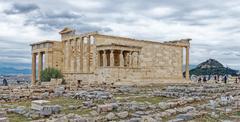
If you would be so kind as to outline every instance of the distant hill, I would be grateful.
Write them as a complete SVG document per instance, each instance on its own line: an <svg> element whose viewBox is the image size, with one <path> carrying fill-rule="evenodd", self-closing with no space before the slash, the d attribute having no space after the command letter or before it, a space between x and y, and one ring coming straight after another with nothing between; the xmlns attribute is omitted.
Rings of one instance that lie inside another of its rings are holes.
<svg viewBox="0 0 240 122"><path fill-rule="evenodd" d="M189 64L189 68L190 70L196 68L198 66L196 65ZM184 72L186 67L185 66L184 64L183 66L182 69L183 67L183 72Z"/></svg>
<svg viewBox="0 0 240 122"><path fill-rule="evenodd" d="M31 70L29 69L17 69L10 67L0 67L0 74L3 75L15 74L13 75L18 74L31 74Z"/></svg>
<svg viewBox="0 0 240 122"><path fill-rule="evenodd" d="M196 68L190 70L190 75L224 75L226 74L235 76L235 74L236 76L238 71L227 67L224 67L221 63L214 59L210 59L206 61L199 64L199 66L198 64Z"/></svg>

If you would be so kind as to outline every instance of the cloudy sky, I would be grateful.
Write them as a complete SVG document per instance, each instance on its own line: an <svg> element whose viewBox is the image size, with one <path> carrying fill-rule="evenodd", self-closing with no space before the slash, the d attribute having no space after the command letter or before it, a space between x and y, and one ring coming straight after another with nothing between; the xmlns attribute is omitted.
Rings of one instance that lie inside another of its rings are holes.
<svg viewBox="0 0 240 122"><path fill-rule="evenodd" d="M80 32L99 31L100 33L123 36L127 36L132 38L162 41L174 40L184 38L192 38L191 47L190 64L197 64L210 58L217 59L226 66L231 67L240 70L240 1L238 0L153 0L31 0L31 2L28 0L0 0L0 64L7 66L14 66L18 68L30 68L31 60L31 52L29 44L35 42L46 39L55 39L60 40L58 33L63 27L67 26L75 28Z"/></svg>

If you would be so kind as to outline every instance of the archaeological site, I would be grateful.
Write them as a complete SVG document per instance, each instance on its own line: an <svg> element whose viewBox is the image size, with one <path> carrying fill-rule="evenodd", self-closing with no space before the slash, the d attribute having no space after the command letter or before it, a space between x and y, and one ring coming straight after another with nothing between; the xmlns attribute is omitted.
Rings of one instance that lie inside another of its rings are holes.
<svg viewBox="0 0 240 122"><path fill-rule="evenodd" d="M123 84L124 82L145 83L170 81L173 82L184 82L183 72L183 68L185 65L186 73L186 80L189 80L189 57L190 39L182 39L174 41L169 41L161 43L156 41L139 40L123 37L105 35L94 32L80 34L76 34L74 29L65 28L59 32L61 35L61 41L49 40L39 42L31 44L32 50L32 84L36 84L37 79L41 79L40 78L40 72L47 67L53 67L58 69L63 73L64 77L68 84L75 85L81 82L92 83L119 83ZM37 78L36 77L36 62L38 62L37 70L38 68ZM185 58L182 52L186 52ZM38 61L36 61L36 57L38 57ZM183 64L184 61L186 65Z"/></svg>
<svg viewBox="0 0 240 122"><path fill-rule="evenodd" d="M61 40L46 40L30 44L32 57L32 79L31 83L10 85L6 84L0 87L0 122L240 122L240 78L235 80L236 76L224 76L222 75L231 71L236 74L235 70L226 68L220 63L215 60L210 59L202 63L195 68L190 70L189 63L189 57L190 39L183 39L163 42L143 40L101 34L97 32L78 34L73 29L65 28L60 32ZM50 81L44 81L41 76L48 75L43 73L46 68L54 68L62 74L61 78L51 77ZM200 74L205 71L211 71L211 75ZM220 70L217 69L221 69L222 76L216 75ZM190 73L200 73L194 75ZM7 83L7 79L3 80Z"/></svg>

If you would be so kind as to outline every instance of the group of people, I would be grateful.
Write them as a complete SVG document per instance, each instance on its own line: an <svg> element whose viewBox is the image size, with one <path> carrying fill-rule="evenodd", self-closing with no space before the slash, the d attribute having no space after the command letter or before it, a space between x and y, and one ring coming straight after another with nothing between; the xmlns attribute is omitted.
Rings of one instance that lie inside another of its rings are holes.
<svg viewBox="0 0 240 122"><path fill-rule="evenodd" d="M228 80L233 78L231 78L227 75L222 76L216 75L213 76L195 76L195 78L198 83L203 83L201 82L206 83L207 83L207 81L211 80L215 82L215 83L219 83L222 82L226 84L231 80ZM235 79L235 83L240 83L240 76L237 76Z"/></svg>
<svg viewBox="0 0 240 122"><path fill-rule="evenodd" d="M215 75L214 78L215 83L219 83L220 79L219 80L219 75ZM223 75L225 76L222 78L222 82L223 80L225 84L226 84L228 80L228 76L227 75Z"/></svg>
<svg viewBox="0 0 240 122"><path fill-rule="evenodd" d="M214 82L216 83L220 83L218 82L222 81L226 84L228 81L228 76L226 75L220 77L219 75L214 75L212 80L216 81ZM201 76L197 78L198 83L203 83L201 82L206 83L207 83L207 81L211 80L211 77L210 76L206 77L208 76Z"/></svg>

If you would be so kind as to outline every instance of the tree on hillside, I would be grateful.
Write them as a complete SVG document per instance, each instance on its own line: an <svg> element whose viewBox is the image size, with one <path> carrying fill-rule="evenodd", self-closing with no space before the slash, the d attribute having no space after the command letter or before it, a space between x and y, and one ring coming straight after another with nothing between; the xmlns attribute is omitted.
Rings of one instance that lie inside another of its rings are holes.
<svg viewBox="0 0 240 122"><path fill-rule="evenodd" d="M57 79L62 78L63 78L63 76L60 70L53 68L47 68L42 71L41 72L41 80L42 82L46 82L51 80L51 78L59 78Z"/></svg>

